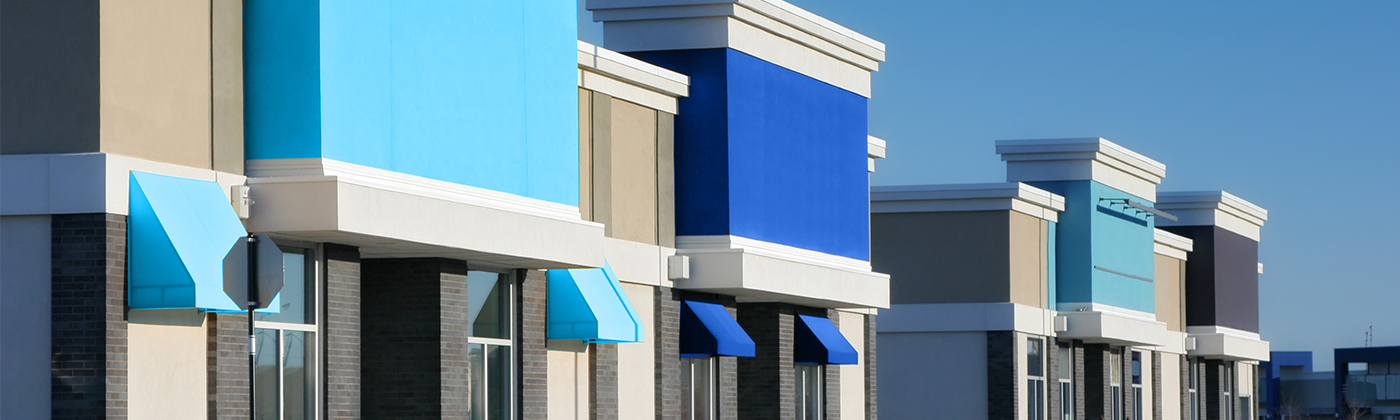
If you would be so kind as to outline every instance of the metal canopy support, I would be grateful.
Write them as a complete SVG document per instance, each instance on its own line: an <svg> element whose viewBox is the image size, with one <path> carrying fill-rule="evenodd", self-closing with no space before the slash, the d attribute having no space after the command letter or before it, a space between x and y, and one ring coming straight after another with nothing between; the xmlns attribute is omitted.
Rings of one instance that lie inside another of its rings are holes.
<svg viewBox="0 0 1400 420"><path fill-rule="evenodd" d="M1101 200L1124 205L1154 216L1172 221L1178 221L1177 217L1169 213L1162 211L1144 203L1129 199L1101 199Z"/></svg>

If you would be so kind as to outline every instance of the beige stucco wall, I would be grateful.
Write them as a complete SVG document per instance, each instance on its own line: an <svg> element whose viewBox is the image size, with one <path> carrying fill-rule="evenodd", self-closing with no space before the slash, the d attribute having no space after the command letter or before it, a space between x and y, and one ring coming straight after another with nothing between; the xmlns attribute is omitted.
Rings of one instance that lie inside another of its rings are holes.
<svg viewBox="0 0 1400 420"><path fill-rule="evenodd" d="M903 213L881 213L872 215L872 264L875 271L891 275L890 293L893 304L935 303L1009 302L1009 224L1007 211L980 211L975 212Z"/></svg>
<svg viewBox="0 0 1400 420"><path fill-rule="evenodd" d="M593 184L592 157L592 132L593 128L592 119L592 92L579 87L579 137L580 141L579 150L580 185L579 208L582 220L593 220L592 204Z"/></svg>
<svg viewBox="0 0 1400 420"><path fill-rule="evenodd" d="M1181 356L1176 354L1160 353L1161 359L1161 370L1163 374L1161 379L1163 416L1164 419L1182 419L1181 406Z"/></svg>
<svg viewBox="0 0 1400 420"><path fill-rule="evenodd" d="M103 0L100 7L100 125L101 151L157 161L210 169L213 157L211 147L211 8L209 0Z"/></svg>
<svg viewBox="0 0 1400 420"><path fill-rule="evenodd" d="M1184 332L1184 303L1183 299L1184 283L1184 261L1164 255L1155 254L1155 300L1156 316L1158 321L1167 323L1167 328L1171 331Z"/></svg>
<svg viewBox="0 0 1400 420"><path fill-rule="evenodd" d="M1006 212L1009 216L1009 260L1010 296L1011 302L1041 308L1047 308L1048 294L1047 244L1048 226L1045 220L1016 212Z"/></svg>
<svg viewBox="0 0 1400 420"><path fill-rule="evenodd" d="M865 315L846 312L838 312L839 316L838 325L843 336L856 348L859 355L857 365L840 365L840 395L841 419L865 419L865 397L866 387L865 366L867 355L865 351L865 330L864 319Z"/></svg>
<svg viewBox="0 0 1400 420"><path fill-rule="evenodd" d="M657 168L656 164L657 148L657 111L613 98L611 106L612 129L611 138L611 217L608 227L612 237L650 244L657 244Z"/></svg>
<svg viewBox="0 0 1400 420"><path fill-rule="evenodd" d="M589 354L586 350L576 352L572 351L548 350L547 355L547 386L548 418L562 420L585 420L589 418ZM584 350L587 346L581 346Z"/></svg>
<svg viewBox="0 0 1400 420"><path fill-rule="evenodd" d="M128 326L128 401L129 419L188 419L207 417L207 366L207 334L203 315L191 310L148 310L144 311L132 311L131 320Z"/></svg>
<svg viewBox="0 0 1400 420"><path fill-rule="evenodd" d="M619 420L639 420L655 418L655 339L648 338L639 343L618 343L619 370L618 372ZM623 288L642 323L646 337L655 337L653 321L654 317L654 296L655 290L654 286L627 284L623 283Z"/></svg>

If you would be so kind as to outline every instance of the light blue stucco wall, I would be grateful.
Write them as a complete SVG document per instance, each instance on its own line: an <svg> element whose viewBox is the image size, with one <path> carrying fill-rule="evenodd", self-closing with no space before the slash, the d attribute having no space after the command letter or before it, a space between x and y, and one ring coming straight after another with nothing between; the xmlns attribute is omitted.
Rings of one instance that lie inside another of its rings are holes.
<svg viewBox="0 0 1400 420"><path fill-rule="evenodd" d="M574 3L543 0L500 2L358 0L246 0L245 5L245 76L246 154L248 159L327 158L570 205L578 203L578 120L576 90L576 12Z"/></svg>
<svg viewBox="0 0 1400 420"><path fill-rule="evenodd" d="M1153 234L1154 220L1150 217L1101 200L1108 199L1129 199L1150 204L1151 200L1144 199L1094 181L1031 182L1034 186L1065 196L1066 208L1060 215L1055 232L1055 298L1057 303L1073 303L1092 302L1145 312L1155 312L1154 285L1150 282L1102 270L1097 267L1150 279L1154 277Z"/></svg>

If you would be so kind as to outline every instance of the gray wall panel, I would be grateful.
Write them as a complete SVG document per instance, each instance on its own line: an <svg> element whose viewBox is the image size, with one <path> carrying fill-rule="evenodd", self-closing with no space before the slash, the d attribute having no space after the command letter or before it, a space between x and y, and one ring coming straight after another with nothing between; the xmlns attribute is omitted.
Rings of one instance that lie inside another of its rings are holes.
<svg viewBox="0 0 1400 420"><path fill-rule="evenodd" d="M50 331L51 277L50 246L51 222L49 216L12 216L0 218L0 276L0 419L47 418L50 413Z"/></svg>
<svg viewBox="0 0 1400 420"><path fill-rule="evenodd" d="M3 0L0 4L0 74L5 75L0 81L0 154L95 152L99 150L99 2L95 0L75 0L59 2L48 0Z"/></svg>

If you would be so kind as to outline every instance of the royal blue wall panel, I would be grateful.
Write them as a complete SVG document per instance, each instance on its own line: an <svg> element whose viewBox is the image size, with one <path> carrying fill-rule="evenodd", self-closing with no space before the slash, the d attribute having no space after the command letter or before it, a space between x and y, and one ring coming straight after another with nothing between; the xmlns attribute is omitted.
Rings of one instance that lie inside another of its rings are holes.
<svg viewBox="0 0 1400 420"><path fill-rule="evenodd" d="M1105 199L1129 199L1146 203L1152 202L1097 182L1085 181L1035 182L1030 184L1065 197L1066 209L1060 213L1056 231L1056 303L1077 303L1092 302L1145 312L1155 312L1155 288L1151 282L1095 268L1101 268L1149 279L1155 278L1153 218L1121 205L1109 204Z"/></svg>
<svg viewBox="0 0 1400 420"><path fill-rule="evenodd" d="M864 260L869 258L869 210L867 148L867 98L731 49L636 53L644 60L691 76L690 97L682 99L676 127L677 235L734 235Z"/></svg>
<svg viewBox="0 0 1400 420"><path fill-rule="evenodd" d="M247 86L251 109L273 102L285 92L313 92L314 99L284 104L278 109L296 115L310 115L319 131L313 135L288 136L279 120L249 118L247 146L249 159L321 157L577 206L578 184L576 73L576 4L539 0L520 2L403 1L388 0L296 1L248 0L245 24L249 76ZM311 31L311 48L289 49L281 45L279 33ZM285 80L291 64L308 62L320 68L313 76ZM315 18L289 22L276 12L286 8Z"/></svg>

